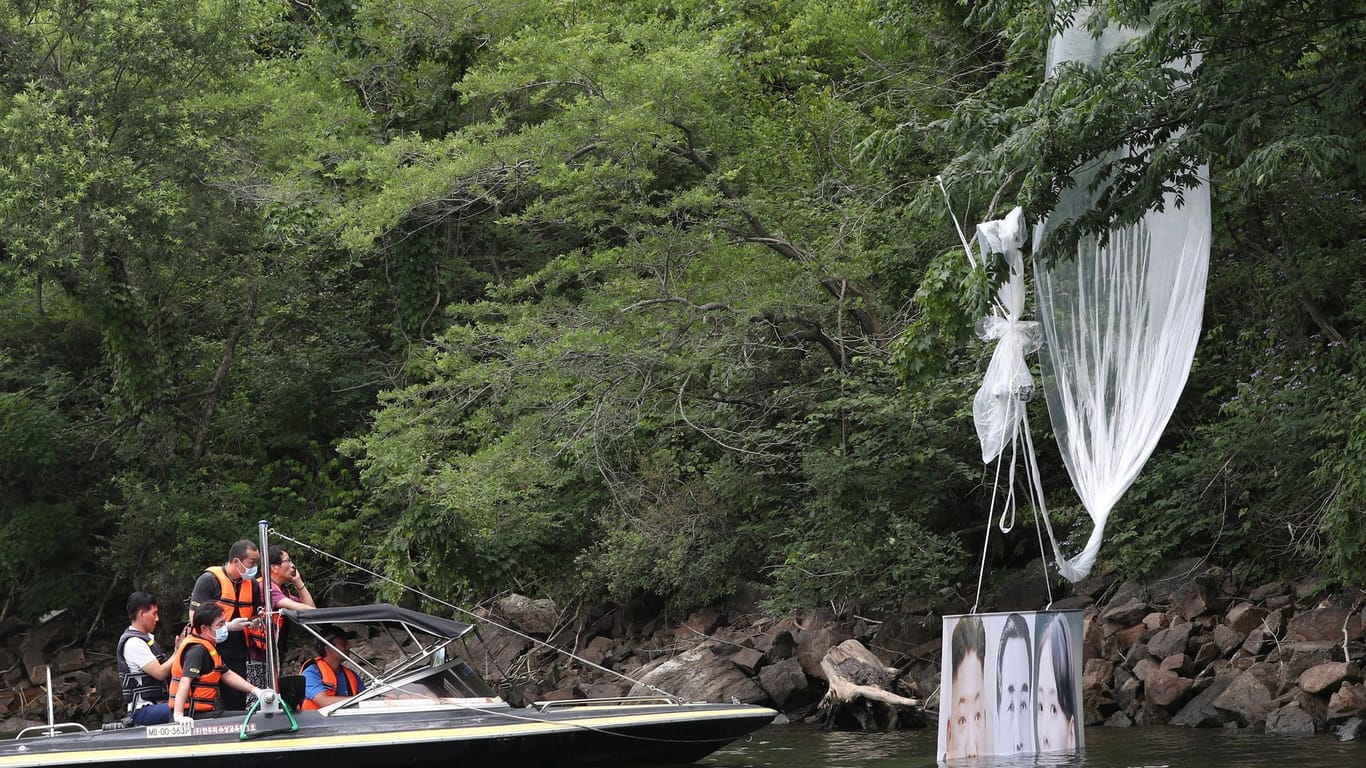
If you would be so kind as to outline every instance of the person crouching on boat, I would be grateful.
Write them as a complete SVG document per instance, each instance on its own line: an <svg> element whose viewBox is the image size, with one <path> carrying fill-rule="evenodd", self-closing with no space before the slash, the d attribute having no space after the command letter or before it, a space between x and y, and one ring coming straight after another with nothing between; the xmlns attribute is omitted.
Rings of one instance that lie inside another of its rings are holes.
<svg viewBox="0 0 1366 768"><path fill-rule="evenodd" d="M170 694L173 699L173 720L178 723L188 722L195 718L208 716L217 711L217 702L222 684L265 701L273 701L275 692L270 689L253 687L245 678L228 668L217 650L217 644L227 638L228 631L222 607L214 602L197 608L193 613L190 634L184 639L171 658L171 673Z"/></svg>
<svg viewBox="0 0 1366 768"><path fill-rule="evenodd" d="M317 644L319 656L304 663L301 670L305 680L305 700L302 706L303 710L316 710L339 701L343 701L364 690L364 684L354 671L344 666L342 654L349 651L349 640L356 637L355 633L344 630L334 625L326 625L317 632L321 638Z"/></svg>
<svg viewBox="0 0 1366 768"><path fill-rule="evenodd" d="M130 625L120 637L116 652L117 666L123 700L133 723L140 726L163 724L171 721L172 715L168 700L167 682L171 672L167 654L156 642L153 633L159 621L159 609L155 597L147 592L135 591L129 597L127 603Z"/></svg>

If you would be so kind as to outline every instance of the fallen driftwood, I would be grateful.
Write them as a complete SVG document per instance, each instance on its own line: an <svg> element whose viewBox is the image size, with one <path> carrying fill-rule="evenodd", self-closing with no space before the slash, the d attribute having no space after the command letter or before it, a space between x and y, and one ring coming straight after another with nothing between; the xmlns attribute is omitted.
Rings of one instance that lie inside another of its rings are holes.
<svg viewBox="0 0 1366 768"><path fill-rule="evenodd" d="M829 683L828 690L816 709L823 717L827 727L852 727L855 723L860 731L895 730L903 726L923 724L924 713L920 700L899 694L891 690L902 681L897 669L885 666L879 658L856 640L851 639L831 648L819 664Z"/></svg>

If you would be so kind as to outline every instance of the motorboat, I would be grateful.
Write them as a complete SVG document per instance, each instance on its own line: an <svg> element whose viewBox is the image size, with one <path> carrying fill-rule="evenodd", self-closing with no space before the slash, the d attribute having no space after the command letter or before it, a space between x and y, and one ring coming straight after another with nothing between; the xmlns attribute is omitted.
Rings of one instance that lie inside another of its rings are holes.
<svg viewBox="0 0 1366 768"><path fill-rule="evenodd" d="M342 655L366 682L363 693L316 710L301 711L302 677L274 675L279 693L274 701L253 703L246 712L225 712L186 723L87 731L79 725L51 723L29 729L17 738L0 743L0 767L94 765L133 768L174 765L201 768L326 765L332 768L407 766L592 766L693 762L769 723L778 713L764 707L734 703L693 703L668 695L538 702L515 708L502 698L455 649L465 647L459 641L474 630L473 625L389 604L280 612L324 643L324 626L355 627L394 638L401 657L381 668L353 652Z"/></svg>

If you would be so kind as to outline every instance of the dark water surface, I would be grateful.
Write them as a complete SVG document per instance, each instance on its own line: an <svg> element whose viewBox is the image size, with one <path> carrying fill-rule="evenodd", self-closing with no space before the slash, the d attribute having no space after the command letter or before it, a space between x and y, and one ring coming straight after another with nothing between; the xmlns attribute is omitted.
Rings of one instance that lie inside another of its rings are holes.
<svg viewBox="0 0 1366 768"><path fill-rule="evenodd" d="M1069 756L1021 756L952 761L952 768L1201 768L1210 767L1249 768L1366 768L1366 742L1342 743L1327 734L1293 737L1214 729L1148 727L1124 729L1112 728L1087 728L1085 752ZM935 766L935 729L876 734L826 732L806 725L767 726L747 741L738 742L696 764L716 768L926 768Z"/></svg>

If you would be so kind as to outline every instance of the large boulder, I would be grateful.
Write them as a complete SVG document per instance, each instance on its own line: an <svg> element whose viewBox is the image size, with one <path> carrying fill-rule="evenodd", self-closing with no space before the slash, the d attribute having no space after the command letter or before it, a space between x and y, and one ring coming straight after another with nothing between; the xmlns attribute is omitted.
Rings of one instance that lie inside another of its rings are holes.
<svg viewBox="0 0 1366 768"><path fill-rule="evenodd" d="M1268 597L1287 595L1290 591L1290 587L1288 583L1284 581L1274 581L1255 588L1249 593L1249 599L1254 602L1260 602L1265 601Z"/></svg>
<svg viewBox="0 0 1366 768"><path fill-rule="evenodd" d="M826 625L803 630L798 638L796 655L806 675L815 679L825 680L825 673L821 667L821 663L830 649L851 638L849 633L838 626Z"/></svg>
<svg viewBox="0 0 1366 768"><path fill-rule="evenodd" d="M882 649L898 659L907 657L914 648L928 641L940 638L942 631L942 618L934 615L898 615L890 618L879 625L873 634L872 645L878 649Z"/></svg>
<svg viewBox="0 0 1366 768"><path fill-rule="evenodd" d="M1178 703L1191 689L1193 681L1167 669L1158 668L1149 673L1144 682L1145 693L1149 701L1157 706L1166 707Z"/></svg>
<svg viewBox="0 0 1366 768"><path fill-rule="evenodd" d="M1224 715L1237 721L1239 725L1256 727L1264 722L1267 716L1273 709L1272 696L1265 679L1266 673L1265 668L1255 667L1239 674L1213 702L1214 708Z"/></svg>
<svg viewBox="0 0 1366 768"><path fill-rule="evenodd" d="M630 695L644 695L652 692L651 686L691 701L728 702L735 700L750 703L762 702L769 697L758 684L732 663L704 644L659 664L642 676L632 675L639 681L631 688Z"/></svg>
<svg viewBox="0 0 1366 768"><path fill-rule="evenodd" d="M1306 611L1295 615L1287 624L1287 636L1294 641L1341 641L1345 634L1348 639L1359 639L1362 635L1361 616L1346 607L1330 606Z"/></svg>
<svg viewBox="0 0 1366 768"><path fill-rule="evenodd" d="M481 629L478 636L469 636L467 643L468 653L466 660L492 682L502 681L506 677L514 662L531 648L532 641L521 635L492 626L488 626Z"/></svg>
<svg viewBox="0 0 1366 768"><path fill-rule="evenodd" d="M1104 622L1122 627L1129 627L1138 623L1151 611L1151 607L1144 601L1134 598L1120 604L1113 603L1101 612L1101 618Z"/></svg>
<svg viewBox="0 0 1366 768"><path fill-rule="evenodd" d="M759 674L759 685L767 693L769 698L780 708L785 707L789 702L801 700L809 688L809 681L796 658L787 658L762 668Z"/></svg>
<svg viewBox="0 0 1366 768"><path fill-rule="evenodd" d="M1174 591L1170 598L1170 605L1173 611L1188 621L1192 620L1206 613L1218 598L1213 594L1204 581L1198 580L1181 587Z"/></svg>
<svg viewBox="0 0 1366 768"><path fill-rule="evenodd" d="M1345 683L1330 697L1327 714L1327 719L1331 722L1337 723L1352 718L1366 718L1366 684Z"/></svg>
<svg viewBox="0 0 1366 768"><path fill-rule="evenodd" d="M548 598L534 599L518 594L512 594L498 600L496 604L497 613L504 617L511 626L525 633L532 634L548 635L555 630L560 620L560 611L554 602Z"/></svg>
<svg viewBox="0 0 1366 768"><path fill-rule="evenodd" d="M1243 644L1246 639L1247 635L1225 624L1219 624L1212 630L1211 639L1219 651L1221 656L1227 656Z"/></svg>
<svg viewBox="0 0 1366 768"><path fill-rule="evenodd" d="M1159 658L1164 658L1176 654L1184 653L1187 649L1191 636L1196 625L1190 622L1186 622L1157 632L1147 642L1148 653Z"/></svg>
<svg viewBox="0 0 1366 768"><path fill-rule="evenodd" d="M1237 632L1246 635L1254 629L1262 627L1262 622L1269 612L1264 608L1249 602L1235 604L1229 609L1226 615L1224 623Z"/></svg>
<svg viewBox="0 0 1366 768"><path fill-rule="evenodd" d="M1184 588L1204 582L1204 577L1210 569L1202 558L1180 558L1170 563L1164 572L1148 582L1148 592L1151 600L1156 603L1169 603L1173 595Z"/></svg>
<svg viewBox="0 0 1366 768"><path fill-rule="evenodd" d="M1347 662L1328 662L1311 667L1299 675L1297 683L1301 689L1311 694L1332 693L1344 682L1358 680L1360 676L1360 671L1355 664Z"/></svg>
<svg viewBox="0 0 1366 768"><path fill-rule="evenodd" d="M1214 704L1234 680L1234 675L1230 674L1216 675L1210 685L1189 701L1171 720L1171 724L1187 727L1218 727L1226 721L1226 717L1217 710Z"/></svg>
<svg viewBox="0 0 1366 768"><path fill-rule="evenodd" d="M1314 718L1308 713L1301 709L1297 703L1291 702L1271 713L1266 720L1265 732L1269 734L1313 734L1315 730Z"/></svg>

